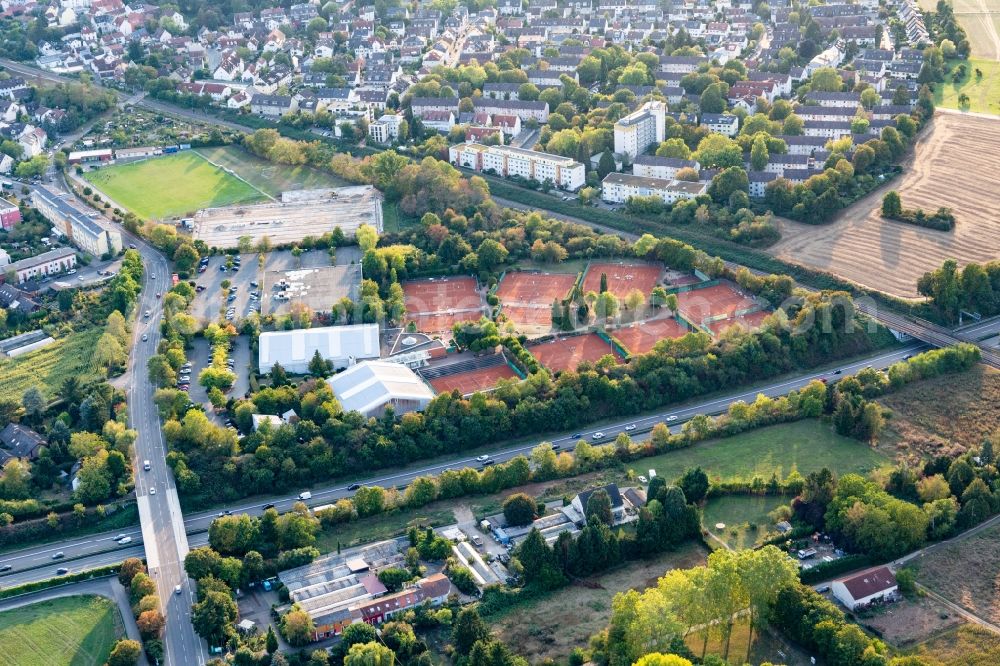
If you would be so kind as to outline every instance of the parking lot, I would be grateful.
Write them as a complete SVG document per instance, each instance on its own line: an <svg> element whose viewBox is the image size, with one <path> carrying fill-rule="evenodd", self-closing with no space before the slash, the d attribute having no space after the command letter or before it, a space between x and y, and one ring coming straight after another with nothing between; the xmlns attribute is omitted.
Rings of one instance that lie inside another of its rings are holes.
<svg viewBox="0 0 1000 666"><path fill-rule="evenodd" d="M268 273L268 282L272 285L280 279L289 279L284 273L301 274L307 283L315 282L301 300L315 311L329 310L344 294L356 299L360 278L360 250L355 246L337 248L335 265L339 270L331 267L330 257L326 250L303 251L297 258L288 250L268 253L265 260L264 272L260 270L257 253L243 254L237 270L221 270L229 261L231 255L217 255L209 257L204 272L197 273L194 280L201 289L190 309L192 315L203 325L226 316L227 308L231 307L235 324L248 315L254 302L250 295L252 291L258 292L264 313L282 314L287 312L294 298L287 301L273 301L269 290L264 289L264 273ZM227 279L235 291L223 291L222 284ZM306 273L310 269L318 269L317 273Z"/></svg>
<svg viewBox="0 0 1000 666"><path fill-rule="evenodd" d="M206 411L213 419L221 423L221 420L214 418L213 411L209 402L206 389L198 383L198 377L201 371L208 365L210 358L210 348L207 341L203 338L195 338L192 343L191 348L187 350L187 357L192 366L190 374L191 380L189 394L192 402L205 406ZM234 360L233 369L236 376L236 381L228 395L235 398L245 396L249 391L249 373L251 365L249 342L247 337L242 335L233 339L233 348L229 356Z"/></svg>

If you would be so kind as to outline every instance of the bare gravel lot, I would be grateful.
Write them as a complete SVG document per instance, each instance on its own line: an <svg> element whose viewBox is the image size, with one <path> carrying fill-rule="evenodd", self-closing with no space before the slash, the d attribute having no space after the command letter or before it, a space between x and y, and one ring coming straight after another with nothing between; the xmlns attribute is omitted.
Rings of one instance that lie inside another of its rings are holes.
<svg viewBox="0 0 1000 666"><path fill-rule="evenodd" d="M1000 133L1000 119L939 113L918 143L903 175L846 209L830 225L814 226L786 220L782 222L782 239L769 250L779 258L830 272L859 283L901 297L917 297L916 282L923 273L938 266L947 258L955 258L963 265L971 261L984 262L1000 257ZM905 208L920 207L931 212L944 205L953 209L958 223L953 232L943 232L880 219L881 198L890 187L900 192Z"/></svg>

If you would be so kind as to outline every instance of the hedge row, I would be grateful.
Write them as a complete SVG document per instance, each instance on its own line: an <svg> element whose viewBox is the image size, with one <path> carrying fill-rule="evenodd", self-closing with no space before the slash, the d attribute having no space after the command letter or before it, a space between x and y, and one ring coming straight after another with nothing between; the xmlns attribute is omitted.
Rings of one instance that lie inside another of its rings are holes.
<svg viewBox="0 0 1000 666"><path fill-rule="evenodd" d="M800 569L800 579L803 584L811 584L823 581L850 571L863 568L871 565L875 562L870 556L862 554L851 554L829 562L823 562L808 569Z"/></svg>
<svg viewBox="0 0 1000 666"><path fill-rule="evenodd" d="M24 584L0 590L0 599L4 599L41 590L57 587L71 583L113 576L117 574L120 566L116 564L48 579Z"/></svg>

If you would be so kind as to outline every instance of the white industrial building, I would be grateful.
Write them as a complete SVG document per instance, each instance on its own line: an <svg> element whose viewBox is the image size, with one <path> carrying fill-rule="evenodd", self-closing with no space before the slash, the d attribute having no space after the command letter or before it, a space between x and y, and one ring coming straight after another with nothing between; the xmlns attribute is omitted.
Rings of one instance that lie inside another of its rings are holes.
<svg viewBox="0 0 1000 666"><path fill-rule="evenodd" d="M569 191L575 191L585 184L586 168L584 164L563 156L507 146L489 146L473 143L464 143L449 147L449 161L453 164L478 171L491 172L504 177L516 176L541 183L548 181L560 188Z"/></svg>
<svg viewBox="0 0 1000 666"><path fill-rule="evenodd" d="M345 412L356 411L367 417L381 415L390 405L397 415L424 409L434 397L434 393L414 371L403 365L387 361L363 361L328 379L328 383Z"/></svg>
<svg viewBox="0 0 1000 666"><path fill-rule="evenodd" d="M630 197L641 196L657 196L667 204L671 205L681 200L692 199L707 193L708 184L704 182L697 182L670 180L664 180L627 174L611 173L606 176L602 183L602 197L604 201L611 203L626 203Z"/></svg>
<svg viewBox="0 0 1000 666"><path fill-rule="evenodd" d="M665 139L665 120L667 108L666 103L659 101L649 101L636 111L618 120L614 125L614 153L621 155L627 155L630 160L646 152L652 146L657 145Z"/></svg>
<svg viewBox="0 0 1000 666"><path fill-rule="evenodd" d="M288 373L304 374L309 372L308 365L316 352L333 364L334 369L346 368L354 361L380 358L379 332L377 324L359 324L261 333L259 339L258 366L261 373L270 372L275 363L279 363Z"/></svg>

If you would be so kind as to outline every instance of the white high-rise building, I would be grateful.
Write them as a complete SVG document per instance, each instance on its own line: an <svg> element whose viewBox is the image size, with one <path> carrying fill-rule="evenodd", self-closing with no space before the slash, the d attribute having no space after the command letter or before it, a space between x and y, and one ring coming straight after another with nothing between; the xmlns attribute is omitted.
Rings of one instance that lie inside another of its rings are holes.
<svg viewBox="0 0 1000 666"><path fill-rule="evenodd" d="M658 101L648 101L640 109L617 121L614 126L614 153L625 156L630 160L644 153L650 146L657 145L665 139L665 131L666 103Z"/></svg>

